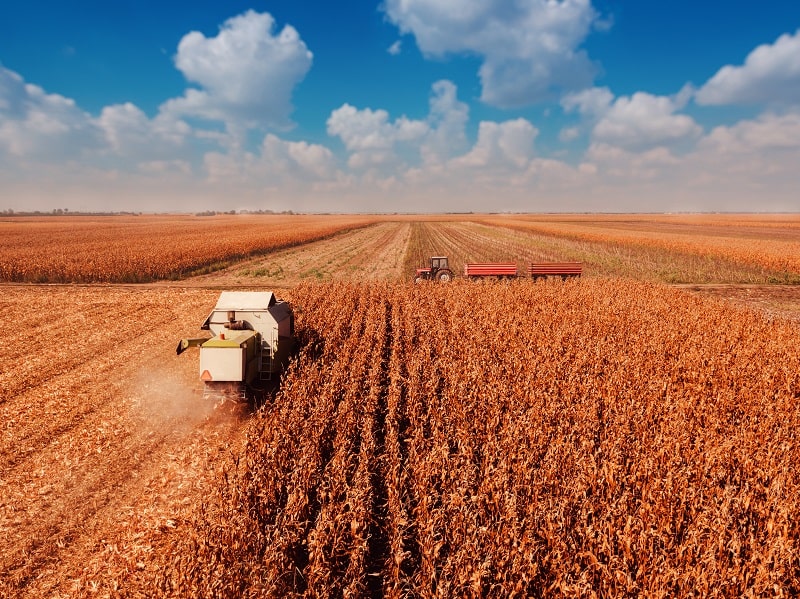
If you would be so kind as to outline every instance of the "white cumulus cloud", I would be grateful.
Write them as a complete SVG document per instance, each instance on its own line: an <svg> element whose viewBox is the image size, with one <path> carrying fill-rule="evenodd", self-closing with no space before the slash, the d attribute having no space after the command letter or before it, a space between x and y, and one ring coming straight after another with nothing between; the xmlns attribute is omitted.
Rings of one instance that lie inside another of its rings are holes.
<svg viewBox="0 0 800 599"><path fill-rule="evenodd" d="M402 32L413 34L420 49L427 55L438 57L454 54L476 54L483 60L479 73L482 84L482 100L491 105L506 107L529 105L566 90L580 89L591 83L596 69L581 46L598 17L589 0L529 0L525 2L512 0L386 0L384 8L389 18Z"/></svg>
<svg viewBox="0 0 800 599"><path fill-rule="evenodd" d="M561 104L566 111L577 111L583 115L592 118L598 118L604 116L609 110L615 98L613 93L607 88L601 88L595 87L568 94L562 99Z"/></svg>
<svg viewBox="0 0 800 599"><path fill-rule="evenodd" d="M404 116L392 120L386 110L359 109L347 104L333 111L327 122L328 133L341 139L350 154L348 164L355 169L392 165L396 168L403 164L415 164L419 162L430 164L440 164L468 149L466 127L469 117L469 107L457 98L457 87L450 81L442 80L433 84L429 105L429 113L425 120L411 119Z"/></svg>
<svg viewBox="0 0 800 599"><path fill-rule="evenodd" d="M451 165L455 167L463 167L478 168L493 167L502 169L511 168L525 168L533 157L533 146L538 130L527 120L519 118L501 123L486 121L479 123L478 138L475 145L468 153L452 160Z"/></svg>
<svg viewBox="0 0 800 599"><path fill-rule="evenodd" d="M469 107L457 99L457 88L451 81L443 80L432 84L432 95L429 102L430 110L428 118L429 129L420 150L425 163L438 163L462 152L467 148L468 143L465 129L469 118Z"/></svg>
<svg viewBox="0 0 800 599"><path fill-rule="evenodd" d="M317 144L284 140L271 133L265 136L258 152L244 152L234 153L210 152L204 155L204 167L207 177L205 182L208 188L250 206L263 207L266 201L271 208L297 209L297 201L308 194L314 195L342 177L333 154L328 148Z"/></svg>
<svg viewBox="0 0 800 599"><path fill-rule="evenodd" d="M763 156L770 152L779 152L789 150L795 151L800 150L800 112L781 115L766 113L753 120L745 120L731 126L719 126L712 130L698 145L701 150L710 151L721 154L729 154L758 153Z"/></svg>
<svg viewBox="0 0 800 599"><path fill-rule="evenodd" d="M630 96L622 96L615 99L612 93L606 88L594 88L566 96L562 101L562 105L567 112L577 111L592 124L592 140L597 143L621 147L630 150L645 150L659 146L669 146L674 144L696 140L702 135L702 129L690 116L678 113L687 103L691 89L685 88L674 96L658 96L644 92L637 92Z"/></svg>
<svg viewBox="0 0 800 599"><path fill-rule="evenodd" d="M348 150L354 151L371 150L386 150L392 148L398 141L407 141L420 138L427 132L428 128L424 122L403 117L391 122L388 112L382 109L374 110L368 108L364 109L358 109L348 104L333 111L327 122L328 134L340 137Z"/></svg>
<svg viewBox="0 0 800 599"><path fill-rule="evenodd" d="M162 113L151 119L140 109L131 103L105 107L96 121L102 130L109 145L117 154L124 156L140 156L148 159L173 152L180 148L191 134L191 128L183 121L175 118L171 115Z"/></svg>
<svg viewBox="0 0 800 599"><path fill-rule="evenodd" d="M359 169L382 166L387 167L398 164L401 160L396 150L399 144L421 140L429 131L428 125L423 121L410 119L403 117L391 121L388 112L384 110L358 109L348 104L346 104L332 112L327 122L327 130L330 135L339 137L351 154L348 163L352 168Z"/></svg>
<svg viewBox="0 0 800 599"><path fill-rule="evenodd" d="M312 177L318 179L324 179L332 176L335 172L335 159L331 150L324 146L305 142L292 142L283 140L272 134L268 134L263 141L261 159L265 164L280 163L285 165L285 171L293 173L304 178Z"/></svg>
<svg viewBox="0 0 800 599"><path fill-rule="evenodd" d="M397 190L407 183L416 186L426 181L432 185L453 185L458 188L478 175L485 184L501 182L511 174L519 174L529 167L534 155L534 141L540 131L524 118L502 122L484 121L479 124L477 141L471 146L465 133L469 115L468 105L458 100L456 87L451 81L443 80L433 84L429 105L429 113L425 120L413 120L403 117L393 120L385 110L359 109L346 104L332 113L328 121L328 134L340 137L350 154L347 163L353 174L374 184Z"/></svg>
<svg viewBox="0 0 800 599"><path fill-rule="evenodd" d="M176 160L192 130L186 123L168 114L160 114L151 119L140 109L131 103L105 106L97 118L81 110L72 99L46 92L40 87L26 82L17 74L0 66L0 152L32 163L85 160L117 168L128 166L135 167L135 161Z"/></svg>
<svg viewBox="0 0 800 599"><path fill-rule="evenodd" d="M761 45L752 51L746 58L744 65L740 66L727 65L722 68L704 85L696 92L696 100L699 104L714 105L774 103L779 104L800 104L800 29L794 35L784 34L777 39L774 44Z"/></svg>
<svg viewBox="0 0 800 599"><path fill-rule="evenodd" d="M225 21L216 37L208 38L196 31L186 34L179 44L174 63L188 80L199 85L200 89L190 89L181 97L170 100L162 107L162 111L223 121L231 128L268 127L283 128L290 126L289 116L293 110L291 99L294 88L305 76L310 68L313 56L295 29L288 25L275 34L275 20L269 13L257 13L252 10Z"/></svg>
<svg viewBox="0 0 800 599"><path fill-rule="evenodd" d="M60 95L45 92L41 87L27 83L16 73L0 66L0 151L13 156L46 159L65 157L75 159L85 150L96 147L102 143L102 132L87 113L78 108L73 100Z"/></svg>

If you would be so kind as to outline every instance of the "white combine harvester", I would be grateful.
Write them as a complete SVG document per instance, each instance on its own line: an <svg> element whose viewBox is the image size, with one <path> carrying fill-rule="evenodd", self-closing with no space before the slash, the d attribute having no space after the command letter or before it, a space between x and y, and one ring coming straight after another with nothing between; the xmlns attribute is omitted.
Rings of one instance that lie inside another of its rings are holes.
<svg viewBox="0 0 800 599"><path fill-rule="evenodd" d="M211 331L212 337L181 339L175 352L179 355L189 348L200 346L200 378L204 384L203 397L241 401L248 399L248 392L264 386L264 381L269 381L286 367L294 347L294 317L291 306L287 302L277 299L272 292L239 292L227 291L221 293L214 309L202 324L201 329Z"/></svg>

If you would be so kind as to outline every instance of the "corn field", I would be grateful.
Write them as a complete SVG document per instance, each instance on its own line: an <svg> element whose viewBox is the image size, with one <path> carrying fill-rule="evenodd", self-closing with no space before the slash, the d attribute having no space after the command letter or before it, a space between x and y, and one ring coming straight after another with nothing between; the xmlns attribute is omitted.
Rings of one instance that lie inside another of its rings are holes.
<svg viewBox="0 0 800 599"><path fill-rule="evenodd" d="M669 218L662 215L551 215L541 216L435 215L423 217L407 215L230 215L207 217L180 215L121 216L15 217L0 221L0 282L49 283L135 283L187 278L227 269L245 273L265 283L293 286L297 278L313 277L319 280L399 276L387 261L402 253L405 271L424 264L432 253L449 255L457 272L469 261L518 261L524 270L526 261L583 261L586 273L677 283L800 283L800 221L793 216L697 215ZM285 267L276 253L354 231L371 233L342 241L339 247L309 248L306 256L286 255ZM240 262L257 257L265 258L262 266L242 266ZM414 232L409 236L389 233L408 225ZM370 245L364 257L359 250Z"/></svg>
<svg viewBox="0 0 800 599"><path fill-rule="evenodd" d="M763 283L796 281L797 217L731 215L487 216L128 216L11 217L0 223L0 307L9 328L0 346L0 597L790 597L800 595L799 455L800 393L800 297L795 286ZM265 405L204 403L195 354L175 357L175 342L201 324L222 289L272 289L295 307L300 351ZM457 270L472 261L582 261L585 275L576 281L490 281L411 285L414 268L443 253ZM134 282L182 278L168 285L34 285L38 282ZM676 289L655 281L723 284Z"/></svg>
<svg viewBox="0 0 800 599"><path fill-rule="evenodd" d="M103 217L21 218L0 222L0 282L60 283L69 282L114 282L133 283L175 278L221 268L239 260L283 248L293 247L372 223L374 218L352 216L230 216L204 217L151 215L147 216Z"/></svg>
<svg viewBox="0 0 800 599"><path fill-rule="evenodd" d="M197 517L182 524L147 575L128 588L128 594L209 597L690 597L787 597L800 595L800 443L800 332L797 325L655 285L618 279L593 278L575 282L427 285L339 283L295 288L289 298L297 308L302 351L285 377L279 394L255 416L247 433L247 448L198 510Z"/></svg>
<svg viewBox="0 0 800 599"><path fill-rule="evenodd" d="M679 218L631 216L623 217L571 217L561 220L536 217L504 218L493 217L485 220L486 224L504 226L518 230L610 246L656 250L670 255L703 257L709 262L722 262L743 267L757 267L772 274L770 282L792 283L797 285L800 271L800 223L796 215L784 215L779 219L772 215L728 215L724 216L694 215Z"/></svg>

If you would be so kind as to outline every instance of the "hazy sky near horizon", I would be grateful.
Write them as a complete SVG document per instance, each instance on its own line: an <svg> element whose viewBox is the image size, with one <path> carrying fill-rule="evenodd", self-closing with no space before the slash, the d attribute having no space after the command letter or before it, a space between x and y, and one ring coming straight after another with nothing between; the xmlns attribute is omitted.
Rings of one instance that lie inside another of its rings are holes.
<svg viewBox="0 0 800 599"><path fill-rule="evenodd" d="M0 10L0 209L28 210L181 211L248 209L355 212L534 211L800 211L800 3L795 0L714 3L677 0L669 3L626 0L364 0L346 3L294 0L209 2L91 1L68 3L47 1L5 4Z"/></svg>

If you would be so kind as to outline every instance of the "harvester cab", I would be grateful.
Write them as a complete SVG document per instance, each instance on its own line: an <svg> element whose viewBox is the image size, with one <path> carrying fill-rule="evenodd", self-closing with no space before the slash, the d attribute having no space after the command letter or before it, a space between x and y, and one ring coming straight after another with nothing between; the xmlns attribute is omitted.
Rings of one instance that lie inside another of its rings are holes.
<svg viewBox="0 0 800 599"><path fill-rule="evenodd" d="M203 397L217 399L230 399L239 401L247 399L249 390L264 386L262 382L271 380L286 367L294 347L294 315L291 307L287 302L277 299L272 292L235 292L227 291L221 293L216 305L202 325L201 330L210 330L212 337L181 339L175 352L179 355L190 347L200 347L199 373L204 385Z"/></svg>
<svg viewBox="0 0 800 599"><path fill-rule="evenodd" d="M430 258L430 267L417 268L414 278L415 284L427 280L431 280L441 282L450 282L453 278L453 274L449 267L448 261L448 257L444 256L435 256Z"/></svg>

